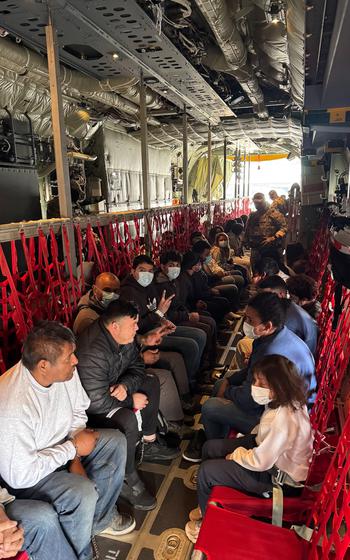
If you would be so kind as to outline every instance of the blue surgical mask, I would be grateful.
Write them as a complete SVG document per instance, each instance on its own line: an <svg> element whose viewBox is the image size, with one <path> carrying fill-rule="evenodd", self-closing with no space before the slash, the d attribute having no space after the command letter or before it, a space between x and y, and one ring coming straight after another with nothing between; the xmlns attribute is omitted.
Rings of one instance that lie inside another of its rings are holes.
<svg viewBox="0 0 350 560"><path fill-rule="evenodd" d="M154 273L152 272L140 271L138 277L137 282L143 287L148 287L152 282L154 277Z"/></svg>
<svg viewBox="0 0 350 560"><path fill-rule="evenodd" d="M169 280L173 281L174 280L179 276L181 269L180 267L170 267L169 266L167 275L169 279Z"/></svg>
<svg viewBox="0 0 350 560"><path fill-rule="evenodd" d="M204 264L208 264L206 265L210 264L211 260L212 262L212 257L213 256L209 255L205 258L204 263Z"/></svg>

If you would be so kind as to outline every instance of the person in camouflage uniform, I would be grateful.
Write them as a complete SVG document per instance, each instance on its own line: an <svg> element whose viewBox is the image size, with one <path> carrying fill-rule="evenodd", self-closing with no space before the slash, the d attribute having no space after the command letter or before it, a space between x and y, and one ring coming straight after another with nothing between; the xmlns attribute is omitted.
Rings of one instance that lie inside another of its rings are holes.
<svg viewBox="0 0 350 560"><path fill-rule="evenodd" d="M284 215L286 215L288 211L288 204L286 198L283 196L279 196L275 190L271 190L269 193L269 196L272 202L270 207L277 210Z"/></svg>
<svg viewBox="0 0 350 560"><path fill-rule="evenodd" d="M251 265L254 271L254 264L259 260L265 257L271 257L275 259L281 267L283 264L283 249L285 238L287 231L287 224L284 216L276 209L270 207L262 193L256 193L253 198L256 211L251 213L247 222L244 241L251 249Z"/></svg>

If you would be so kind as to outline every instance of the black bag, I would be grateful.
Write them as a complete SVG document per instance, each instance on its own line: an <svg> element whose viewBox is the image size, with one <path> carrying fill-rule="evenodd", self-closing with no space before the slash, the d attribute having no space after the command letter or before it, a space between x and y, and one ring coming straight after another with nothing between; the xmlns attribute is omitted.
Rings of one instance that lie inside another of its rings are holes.
<svg viewBox="0 0 350 560"><path fill-rule="evenodd" d="M350 290L350 245L345 241L343 237L338 237L336 233L331 233L330 259L333 277L336 283L335 292L335 303L333 325L333 330L335 330L337 325L340 314L341 314L343 305L342 298L343 286Z"/></svg>

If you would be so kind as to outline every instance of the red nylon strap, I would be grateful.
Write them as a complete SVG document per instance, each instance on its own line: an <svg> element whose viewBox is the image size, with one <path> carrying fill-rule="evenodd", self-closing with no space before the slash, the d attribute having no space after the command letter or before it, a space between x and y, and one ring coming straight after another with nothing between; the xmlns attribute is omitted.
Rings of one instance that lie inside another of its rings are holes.
<svg viewBox="0 0 350 560"><path fill-rule="evenodd" d="M80 224L76 224L75 228L77 241L78 249L78 256L80 268L80 279L81 293L85 293L85 279L83 271L83 244L82 235L81 231Z"/></svg>
<svg viewBox="0 0 350 560"><path fill-rule="evenodd" d="M55 234L51 226L49 231L51 246L52 263L56 274L57 282L60 291L61 303L61 310L64 314L64 319L68 324L71 314L71 305L66 289L66 285L63 284L61 273L59 261L58 256L58 249ZM56 301L56 294L54 294L54 298ZM67 261L68 264L68 258Z"/></svg>
<svg viewBox="0 0 350 560"><path fill-rule="evenodd" d="M11 273L2 248L0 243L0 267L2 275L7 279L10 290L9 301L12 307L13 314L15 321L17 332L21 341L23 341L26 336L28 332L28 326L25 320L14 280Z"/></svg>

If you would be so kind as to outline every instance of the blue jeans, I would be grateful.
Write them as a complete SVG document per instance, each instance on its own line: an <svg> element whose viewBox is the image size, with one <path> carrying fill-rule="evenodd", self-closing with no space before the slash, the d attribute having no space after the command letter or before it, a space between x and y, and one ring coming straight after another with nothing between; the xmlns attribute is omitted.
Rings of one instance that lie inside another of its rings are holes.
<svg viewBox="0 0 350 560"><path fill-rule="evenodd" d="M233 429L240 433L247 434L260 422L260 416L252 415L248 414L240 408L232 401L225 398L215 397L220 387L222 380L215 383L213 393L213 397L210 398L203 404L201 412L201 421L204 426L207 439L213 439L226 438L229 434L230 430Z"/></svg>
<svg viewBox="0 0 350 560"><path fill-rule="evenodd" d="M37 500L17 500L6 506L6 513L10 519L18 521L24 530L24 543L23 548L28 554L32 560L46 560L50 558L57 560L77 560L77 557L67 539L61 527L58 515L52 506L48 503Z"/></svg>
<svg viewBox="0 0 350 560"><path fill-rule="evenodd" d="M38 500L50 503L56 511L61 528L79 560L92 560L91 536L100 532L109 526L115 514L115 504L117 500L124 480L126 457L126 443L125 436L119 431L112 429L99 430L100 435L95 448L91 454L81 459L89 478L69 473L66 469L56 471L47 476L34 486L26 489L8 489L19 498ZM53 557L50 549L46 558Z"/></svg>
<svg viewBox="0 0 350 560"><path fill-rule="evenodd" d="M201 330L197 328L184 326L177 326L175 333L164 337L160 348L165 351L169 350L179 352L181 353L185 362L188 377L191 388L195 386L197 372L199 371L200 364L206 343L206 334Z"/></svg>

